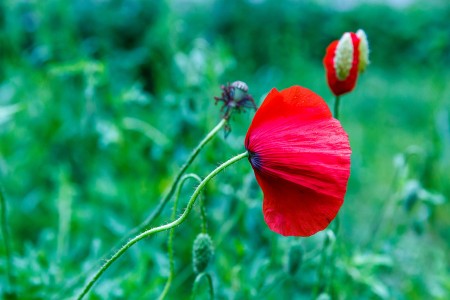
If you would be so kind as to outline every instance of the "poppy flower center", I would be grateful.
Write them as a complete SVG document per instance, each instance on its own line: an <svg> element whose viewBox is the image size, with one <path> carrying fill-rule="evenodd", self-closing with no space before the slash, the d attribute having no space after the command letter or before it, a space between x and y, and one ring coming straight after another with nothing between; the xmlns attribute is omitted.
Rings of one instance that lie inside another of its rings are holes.
<svg viewBox="0 0 450 300"><path fill-rule="evenodd" d="M249 160L251 164L254 168L258 169L258 170L262 168L262 165L260 157L256 152L248 151L249 155Z"/></svg>

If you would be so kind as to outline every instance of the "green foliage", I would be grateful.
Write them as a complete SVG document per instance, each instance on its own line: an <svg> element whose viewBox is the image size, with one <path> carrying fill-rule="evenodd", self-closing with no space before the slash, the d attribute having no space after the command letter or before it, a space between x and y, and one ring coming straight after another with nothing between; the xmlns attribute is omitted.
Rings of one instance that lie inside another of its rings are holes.
<svg viewBox="0 0 450 300"><path fill-rule="evenodd" d="M287 269L288 274L292 275L292 276L296 274L301 266L302 261L303 257L303 250L302 246L298 244L293 244L289 249L286 267Z"/></svg>
<svg viewBox="0 0 450 300"><path fill-rule="evenodd" d="M341 99L340 115L352 145L352 170L346 201L340 213L340 227L323 271L326 282L318 282L321 247L328 231L300 240L302 255L300 270L286 269L288 249L300 241L276 235L265 226L261 210L262 196L249 164L244 160L227 169L210 182L204 195L208 219L208 231L215 243L214 263L209 266L216 299L309 299L319 285L327 288L317 294L334 299L448 299L450 295L450 214L450 85L450 40L450 7L445 0L411 4L401 9L384 4L363 3L353 7L341 7L303 1L233 1L77 0L21 1L0 1L0 181L7 205L13 280L7 278L8 259L2 232L0 247L0 296L9 299L63 299L75 296L89 276L103 263L99 259L152 212L191 150L220 120L219 108L214 105L213 96L220 96L220 84L243 79L258 104L271 87L283 88L296 84L311 88L333 105L321 62L327 45L345 31L366 30L371 48L371 64L360 78L354 91ZM87 299L156 299L160 294L170 271L166 246L168 235L165 231L135 245L102 276ZM200 211L197 205L189 219L174 231L175 274L167 299L188 299L196 277L191 266L192 242L201 230ZM225 139L221 133L210 142L188 171L203 177L229 157L244 151L243 140L254 111L232 115L230 135ZM179 207L184 208L193 188L185 188L181 193ZM152 226L163 224L171 218L168 207Z"/></svg>

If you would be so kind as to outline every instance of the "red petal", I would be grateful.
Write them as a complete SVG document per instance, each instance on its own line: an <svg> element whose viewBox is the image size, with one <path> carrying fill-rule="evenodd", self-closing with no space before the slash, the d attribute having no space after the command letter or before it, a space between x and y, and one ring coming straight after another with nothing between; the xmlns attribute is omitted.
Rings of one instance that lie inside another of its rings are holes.
<svg viewBox="0 0 450 300"><path fill-rule="evenodd" d="M255 173L257 180L264 192L264 199L263 208L264 218L270 229L275 232L285 236L310 236L326 228L336 215L343 202L343 199L335 198L314 192L314 191L292 183L291 182L268 177Z"/></svg>
<svg viewBox="0 0 450 300"><path fill-rule="evenodd" d="M298 87L293 87L279 93L274 89L268 96L269 102L264 102L260 109L264 109L261 114L258 110L247 134L246 141L246 147L252 155L251 161L257 179L264 193L264 214L266 222L272 230L283 235L309 236L325 228L335 216L343 202L350 170L350 157L351 151L346 133L338 121L332 118L328 108L321 98L309 90ZM278 105L279 102L284 104L282 116L276 114L280 112ZM302 104L298 106L298 99L302 99Z"/></svg>
<svg viewBox="0 0 450 300"><path fill-rule="evenodd" d="M248 131L246 139L247 141L248 134L252 129L253 127L257 127L262 123L266 123L274 119L292 116L296 116L305 120L311 120L330 117L332 116L330 111L327 105L322 98L308 89L298 86L294 86L281 91L281 93L275 88L271 90L258 110L255 115Z"/></svg>

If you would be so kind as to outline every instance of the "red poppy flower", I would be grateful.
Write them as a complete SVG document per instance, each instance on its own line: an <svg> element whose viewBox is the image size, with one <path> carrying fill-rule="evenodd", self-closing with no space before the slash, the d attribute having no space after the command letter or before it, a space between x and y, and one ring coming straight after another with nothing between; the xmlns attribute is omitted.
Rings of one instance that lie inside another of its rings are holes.
<svg viewBox="0 0 450 300"><path fill-rule="evenodd" d="M258 182L264 193L263 211L265 220L272 231L287 236L309 236L326 228L336 215L342 205L350 172L350 157L351 151L347 135L338 121L333 118L327 105L321 97L306 88L294 86L280 92L273 88L256 113L245 138L245 146L249 153L249 159Z"/></svg>
<svg viewBox="0 0 450 300"><path fill-rule="evenodd" d="M360 39L355 33L345 33L339 41L333 41L328 47L323 61L326 71L328 85L333 93L338 96L352 91L356 83L358 75L358 67L360 56L360 51L359 47Z"/></svg>

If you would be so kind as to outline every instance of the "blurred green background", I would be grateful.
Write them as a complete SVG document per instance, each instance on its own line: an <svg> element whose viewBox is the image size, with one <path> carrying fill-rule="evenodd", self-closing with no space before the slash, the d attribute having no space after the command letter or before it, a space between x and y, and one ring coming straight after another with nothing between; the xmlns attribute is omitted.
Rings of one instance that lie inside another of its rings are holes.
<svg viewBox="0 0 450 300"><path fill-rule="evenodd" d="M334 100L326 84L322 61L327 45L347 31L365 30L369 38L371 65L359 78L355 90L341 99L341 119L352 144L352 171L345 203L340 212L341 227L324 256L329 297L333 299L450 299L450 115L450 4L447 0L421 1L229 1L45 0L4 0L0 2L0 180L8 207L8 228L12 250L13 283L18 299L66 299L75 296L102 256L151 212L191 150L220 119L220 112L212 97L220 95L220 85L237 80L245 80L258 104L271 88L283 89L295 84L310 88L332 105ZM332 232L327 230L309 238L285 238L270 231L262 219L262 195L248 162L240 161L216 177L206 191L208 229L215 246L215 258L207 270L212 276L217 299L313 299L324 285L317 275L323 239ZM161 292L168 274L167 231L136 244L104 274L87 299L155 299ZM186 222L175 230L175 276L168 299L187 299L190 295L194 278L191 261L192 243L201 228L197 206ZM204 177L222 161L244 150L243 139L254 112L233 115L231 134L225 139L222 133L207 145L190 170ZM297 274L286 273L289 249L300 242L305 255ZM2 233L0 251L0 295L12 299L6 273L7 260ZM183 209L194 185L189 182L180 200ZM170 210L168 206L155 225L169 222ZM205 286L198 298L207 299Z"/></svg>

